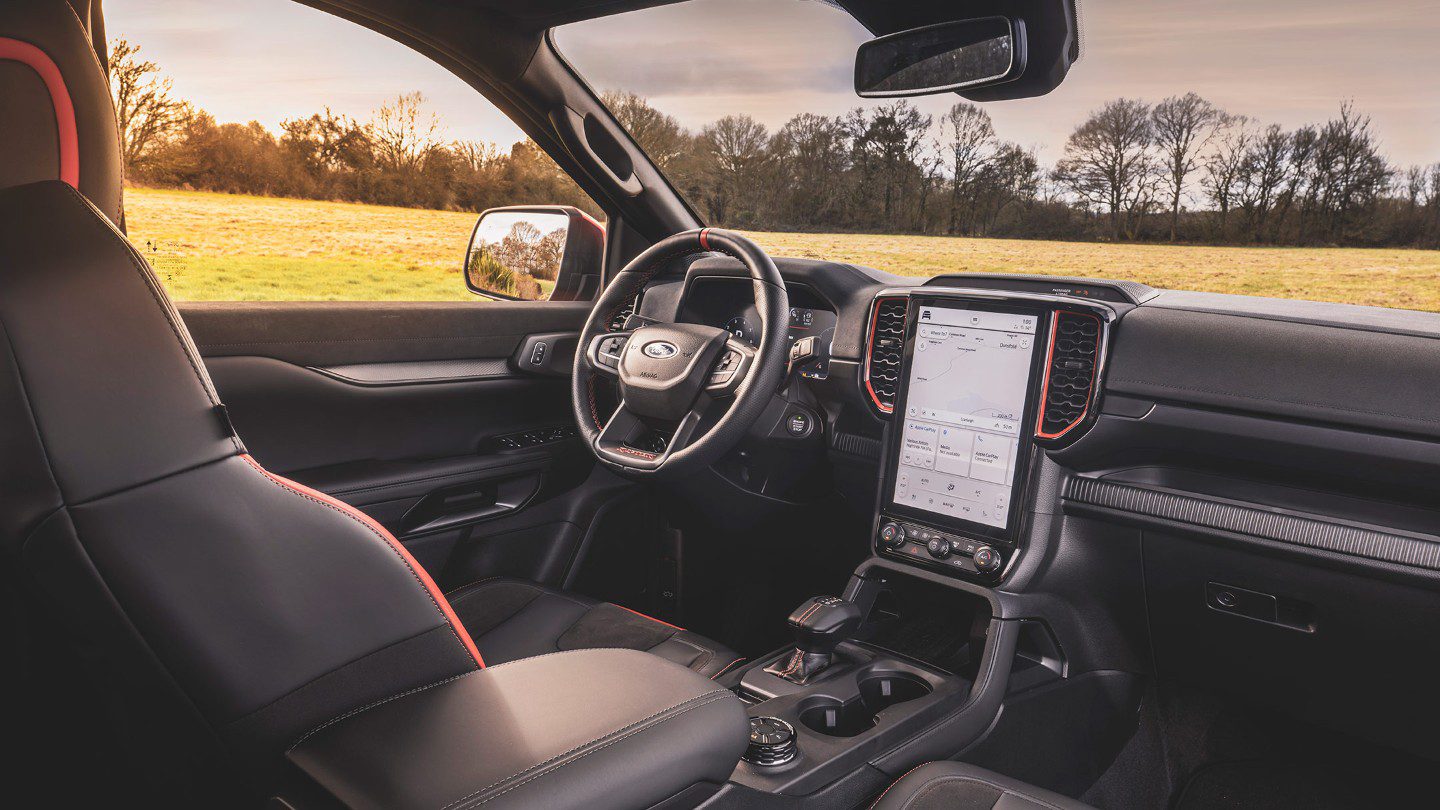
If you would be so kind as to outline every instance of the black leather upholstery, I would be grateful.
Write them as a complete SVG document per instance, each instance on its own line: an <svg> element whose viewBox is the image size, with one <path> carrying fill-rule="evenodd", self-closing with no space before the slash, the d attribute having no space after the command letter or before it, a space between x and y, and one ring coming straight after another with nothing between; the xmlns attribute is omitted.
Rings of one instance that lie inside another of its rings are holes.
<svg viewBox="0 0 1440 810"><path fill-rule="evenodd" d="M912 770L885 791L874 805L872 810L1089 810L1088 806L1068 797L1034 787L1002 775L959 762L945 761L928 763Z"/></svg>
<svg viewBox="0 0 1440 810"><path fill-rule="evenodd" d="M351 808L409 808L545 808L549 810L617 810L650 807L700 782L724 783L746 745L749 721L735 695L674 664L631 650L584 650L531 658L492 667L393 700L327 726L302 740L288 757Z"/></svg>
<svg viewBox="0 0 1440 810"><path fill-rule="evenodd" d="M369 702L478 668L464 635L424 573L389 536L360 514L266 473L247 457L218 411L218 400L180 322L149 269L108 220L70 186L52 181L0 190L0 489L0 529L4 550L28 573L40 611L79 647L134 748L164 761L236 764L252 783L267 784L285 746L316 725Z"/></svg>
<svg viewBox="0 0 1440 810"><path fill-rule="evenodd" d="M78 156L78 187L111 221L123 227L122 174L118 131L106 76L99 54L105 52L105 36L98 9L88 0L6 0L0 4L0 43L6 40L32 46L42 54L41 62L54 63L72 109ZM3 57L4 45L0 44L0 157L0 188L62 177L58 118L68 119L63 110L57 110L50 89L35 66L14 56Z"/></svg>
<svg viewBox="0 0 1440 810"><path fill-rule="evenodd" d="M491 665L559 651L598 648L620 648L646 651L691 669L710 678L737 664L740 657L724 646L689 631L609 603L603 603L518 580L497 578L476 583L447 594L456 612Z"/></svg>
<svg viewBox="0 0 1440 810"><path fill-rule="evenodd" d="M89 738L120 737L104 751L159 790L150 805L234 807L309 784L284 754L299 741L343 736L348 745L386 746L391 739L371 719L418 711L416 751L430 728L440 741L483 736L493 746L485 764L456 760L454 775L419 766L402 775L426 784L388 786L417 795L469 782L480 764L497 774L540 750L566 764L532 768L506 795L554 791L581 804L599 769L628 779L613 795L662 799L698 781L728 776L745 742L744 718L738 699L696 674L647 654L622 651L576 653L576 671L534 670L522 661L492 675L452 607L402 545L373 520L333 498L269 473L250 457L233 430L189 334L150 269L121 233L121 169L110 97L94 43L105 44L98 10L87 0L8 0L0 4L0 546L7 588L18 587L26 638L53 638L79 660L63 670L67 683L87 675L84 726L73 730ZM591 606L554 648L631 641L654 622L628 619L610 631L596 626L614 607ZM583 685L602 685L571 718L548 712L545 689L528 691L512 672L536 687L552 682L579 698ZM654 650L703 672L720 650L681 654L691 637L665 628ZM577 735L606 736L607 743L573 756L551 748ZM436 725L433 699L462 710ZM496 628L499 660L521 655ZM69 151L56 144L68 123L78 132ZM663 752L652 747L672 729L685 729ZM73 123L54 103L69 94ZM36 698L70 701L54 687ZM54 671L26 675L34 685Z"/></svg>
<svg viewBox="0 0 1440 810"><path fill-rule="evenodd" d="M365 783L385 796L427 796L462 785L474 791L541 751L566 761L561 744L615 734L574 768L546 764L514 784L513 797L553 791L583 803L589 785L607 783L598 774L625 774L627 784L612 795L662 798L701 779L723 778L734 766L746 735L739 700L687 669L639 652L610 650L552 656L540 670L518 661L500 673L459 682L483 666L469 635L421 567L374 521L338 501L262 470L234 435L185 330L146 264L104 216L68 184L49 181L0 191L0 546L27 576L38 611L79 650L137 759L164 767L166 788L198 804L234 798L243 784L260 795L286 783L285 752L298 741L342 736L347 752L369 744L394 755L394 734L414 728L416 751L433 728L437 740L490 741L486 763L467 762L474 749L458 748L454 775L419 762L396 778L436 784ZM472 587L460 600L500 661L573 647L632 645L709 674L734 656L685 632L619 609L519 583L503 582ZM419 711L415 726L394 714ZM675 727L682 738L656 747ZM623 745L631 725L645 733Z"/></svg>

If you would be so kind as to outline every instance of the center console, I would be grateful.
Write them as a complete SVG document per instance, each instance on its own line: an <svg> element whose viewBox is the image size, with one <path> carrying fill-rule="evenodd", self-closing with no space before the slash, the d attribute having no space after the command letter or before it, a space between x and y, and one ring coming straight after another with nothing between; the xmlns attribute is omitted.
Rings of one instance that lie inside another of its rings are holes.
<svg viewBox="0 0 1440 810"><path fill-rule="evenodd" d="M1073 440L1092 417L1111 310L1102 304L1049 296L929 289L877 295L876 315L884 305L894 317L903 298L903 330L891 344L898 371L889 410L892 420L888 434L874 538L877 554L987 585L1002 580L1021 549L1027 516L1025 505L1035 448ZM871 362L877 345L872 334Z"/></svg>
<svg viewBox="0 0 1440 810"><path fill-rule="evenodd" d="M795 646L760 657L717 679L731 688L746 706L750 724L749 748L731 778L731 792L744 788L752 800L758 795L810 796L823 787L847 784L861 796L873 796L883 784L874 783L912 757L946 756L966 740L974 739L992 722L1009 672L1016 641L1013 623L995 621L988 599L927 578L896 571L893 576L857 575L842 597L824 596L805 601L788 617ZM767 806L739 801L735 806Z"/></svg>

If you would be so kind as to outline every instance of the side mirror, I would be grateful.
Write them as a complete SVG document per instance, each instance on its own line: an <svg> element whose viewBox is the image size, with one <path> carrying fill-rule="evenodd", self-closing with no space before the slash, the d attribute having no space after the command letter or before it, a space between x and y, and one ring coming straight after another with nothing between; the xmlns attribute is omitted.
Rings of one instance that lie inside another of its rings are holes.
<svg viewBox="0 0 1440 810"><path fill-rule="evenodd" d="M467 248L463 268L467 287L473 292L490 297L518 300L580 300L592 297L598 286L603 263L605 233L602 225L579 209L571 206L511 206L485 210L478 219Z"/></svg>
<svg viewBox="0 0 1440 810"><path fill-rule="evenodd" d="M856 93L861 97L874 98L924 95L997 85L1015 80L1025 72L1028 56L1025 21L1004 16L993 16L942 23L890 34L863 43L857 50L854 81Z"/></svg>

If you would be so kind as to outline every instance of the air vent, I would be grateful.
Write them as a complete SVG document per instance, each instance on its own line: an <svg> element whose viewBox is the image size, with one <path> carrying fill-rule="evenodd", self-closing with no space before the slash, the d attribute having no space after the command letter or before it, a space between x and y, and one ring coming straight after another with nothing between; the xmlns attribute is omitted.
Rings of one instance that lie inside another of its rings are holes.
<svg viewBox="0 0 1440 810"><path fill-rule="evenodd" d="M607 330L609 332L614 332L623 330L635 310L638 300L638 296L629 301L616 311L609 324Z"/></svg>
<svg viewBox="0 0 1440 810"><path fill-rule="evenodd" d="M873 313L865 369L865 381L868 392L877 408L884 413L893 412L900 377L908 299L903 297L878 298Z"/></svg>
<svg viewBox="0 0 1440 810"><path fill-rule="evenodd" d="M1088 412L1094 387L1099 349L1101 322L1097 316L1086 313L1057 310L1047 357L1044 392L1039 422L1036 432L1037 437L1047 439L1059 438L1081 423Z"/></svg>

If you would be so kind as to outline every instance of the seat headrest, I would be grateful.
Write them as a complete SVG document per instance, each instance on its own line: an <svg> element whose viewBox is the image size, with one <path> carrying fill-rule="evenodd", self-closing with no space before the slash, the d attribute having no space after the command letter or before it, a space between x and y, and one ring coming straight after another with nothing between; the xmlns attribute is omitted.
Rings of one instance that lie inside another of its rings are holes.
<svg viewBox="0 0 1440 810"><path fill-rule="evenodd" d="M0 123L0 188L59 178L78 190L118 226L123 227L122 179L123 175L118 132L107 77L99 56L106 49L98 1L74 0L74 4L65 0L5 0L0 3Z"/></svg>

